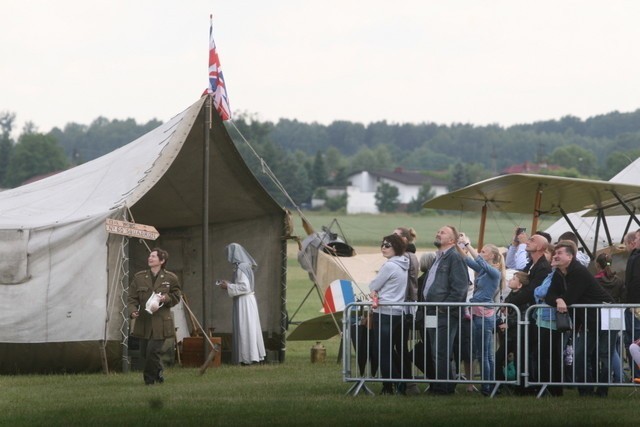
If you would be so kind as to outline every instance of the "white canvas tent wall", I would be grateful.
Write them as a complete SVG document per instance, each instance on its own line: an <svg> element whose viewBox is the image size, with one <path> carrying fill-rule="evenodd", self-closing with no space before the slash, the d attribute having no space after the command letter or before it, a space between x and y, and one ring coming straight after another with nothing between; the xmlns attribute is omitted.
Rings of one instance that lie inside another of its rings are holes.
<svg viewBox="0 0 640 427"><path fill-rule="evenodd" d="M0 372L95 371L108 365L109 369L120 369L127 329L123 303L129 273L146 267L147 249L138 240L105 233L105 218L128 219L126 212L129 207L136 222L155 226L162 236L148 245L167 248L170 253L168 268L180 276L185 294L198 319L202 323L203 299L208 306L206 324L225 337L231 334L231 301L224 292L213 287L202 290L202 188L205 97L168 122L131 143L100 158L37 182L0 193ZM286 245L283 239L285 212L263 189L241 158L215 111L210 135L209 224L209 270L214 278L230 278L231 271L224 254L224 247L231 242L242 243L260 264L256 273L256 294L267 349L284 355Z"/></svg>
<svg viewBox="0 0 640 427"><path fill-rule="evenodd" d="M579 212L568 214L570 220L576 228L586 244L590 248L594 248L594 240L596 236L597 217L588 215L589 211L585 210ZM621 243L624 236L624 232L629 222L629 215L612 215L610 211L605 210L607 224L612 237L613 243ZM615 183L637 185L640 181L640 158L638 158L609 180ZM571 229L563 217L553 224L546 230L555 240L563 233ZM601 248L609 246L602 224L598 233L598 239L596 247ZM636 230L640 227L637 223L631 222L630 231ZM640 211L638 201L631 204L636 206L636 216Z"/></svg>

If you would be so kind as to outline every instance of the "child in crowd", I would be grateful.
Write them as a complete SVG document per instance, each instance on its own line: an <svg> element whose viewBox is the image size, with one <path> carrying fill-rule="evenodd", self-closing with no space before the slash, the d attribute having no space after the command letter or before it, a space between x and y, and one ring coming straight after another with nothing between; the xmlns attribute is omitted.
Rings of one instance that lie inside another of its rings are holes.
<svg viewBox="0 0 640 427"><path fill-rule="evenodd" d="M498 324L498 329L500 340L500 344L495 357L497 369L496 376L498 380L510 379L505 377L505 370L509 352L517 355L517 339L518 317L515 309L508 307L503 307L501 311L505 320ZM529 282L529 278L526 273L517 271L508 282L508 286L511 291L507 296L504 302L515 305L523 317L530 303L530 295L527 291Z"/></svg>

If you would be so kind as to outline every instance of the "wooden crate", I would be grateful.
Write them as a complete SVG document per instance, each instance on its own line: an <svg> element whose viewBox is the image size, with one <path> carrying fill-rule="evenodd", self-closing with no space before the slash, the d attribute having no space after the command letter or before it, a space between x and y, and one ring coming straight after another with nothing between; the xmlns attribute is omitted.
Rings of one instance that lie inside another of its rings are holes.
<svg viewBox="0 0 640 427"><path fill-rule="evenodd" d="M180 353L182 365L186 367L201 367L205 360L204 353L204 337L185 337L181 344L181 353ZM220 337L210 337L210 339L214 345L218 345L220 349L216 354L209 366L210 367L220 366L221 362L222 344ZM206 345L209 346L208 342Z"/></svg>

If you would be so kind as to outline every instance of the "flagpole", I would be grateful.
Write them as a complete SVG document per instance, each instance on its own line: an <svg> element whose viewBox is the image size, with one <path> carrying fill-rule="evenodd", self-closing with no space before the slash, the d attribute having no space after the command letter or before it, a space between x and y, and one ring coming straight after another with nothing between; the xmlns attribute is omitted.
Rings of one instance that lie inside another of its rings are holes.
<svg viewBox="0 0 640 427"><path fill-rule="evenodd" d="M214 109L219 114L222 120L228 120L230 116L230 109L223 76L213 38L212 13L210 17L209 40L209 72L208 76L209 84L203 95L207 96L205 101L204 112L203 171L203 181L202 185L203 193L202 243L202 323L206 335L209 331L207 320L209 316L207 310L207 290L210 279L209 262L209 201L210 197L209 190L210 164L210 134L212 126L212 117ZM205 357L211 349L203 343Z"/></svg>
<svg viewBox="0 0 640 427"><path fill-rule="evenodd" d="M205 101L204 116L204 126L203 163L203 178L202 187L203 191L202 246L202 320L203 332L206 334L208 330L206 295L207 284L209 280L209 190L209 182L210 166L209 162L210 140L212 96L208 94ZM205 340L202 341L205 348L203 355L206 356L208 347Z"/></svg>

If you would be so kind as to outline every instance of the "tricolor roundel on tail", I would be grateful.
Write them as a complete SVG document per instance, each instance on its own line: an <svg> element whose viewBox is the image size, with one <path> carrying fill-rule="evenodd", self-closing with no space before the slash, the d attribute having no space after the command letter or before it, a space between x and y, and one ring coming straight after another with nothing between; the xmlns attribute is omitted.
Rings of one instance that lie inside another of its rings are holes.
<svg viewBox="0 0 640 427"><path fill-rule="evenodd" d="M341 311L350 303L355 302L355 296L353 291L352 282L347 280L334 280L328 287L325 292L325 300L323 305L324 313L331 313Z"/></svg>

